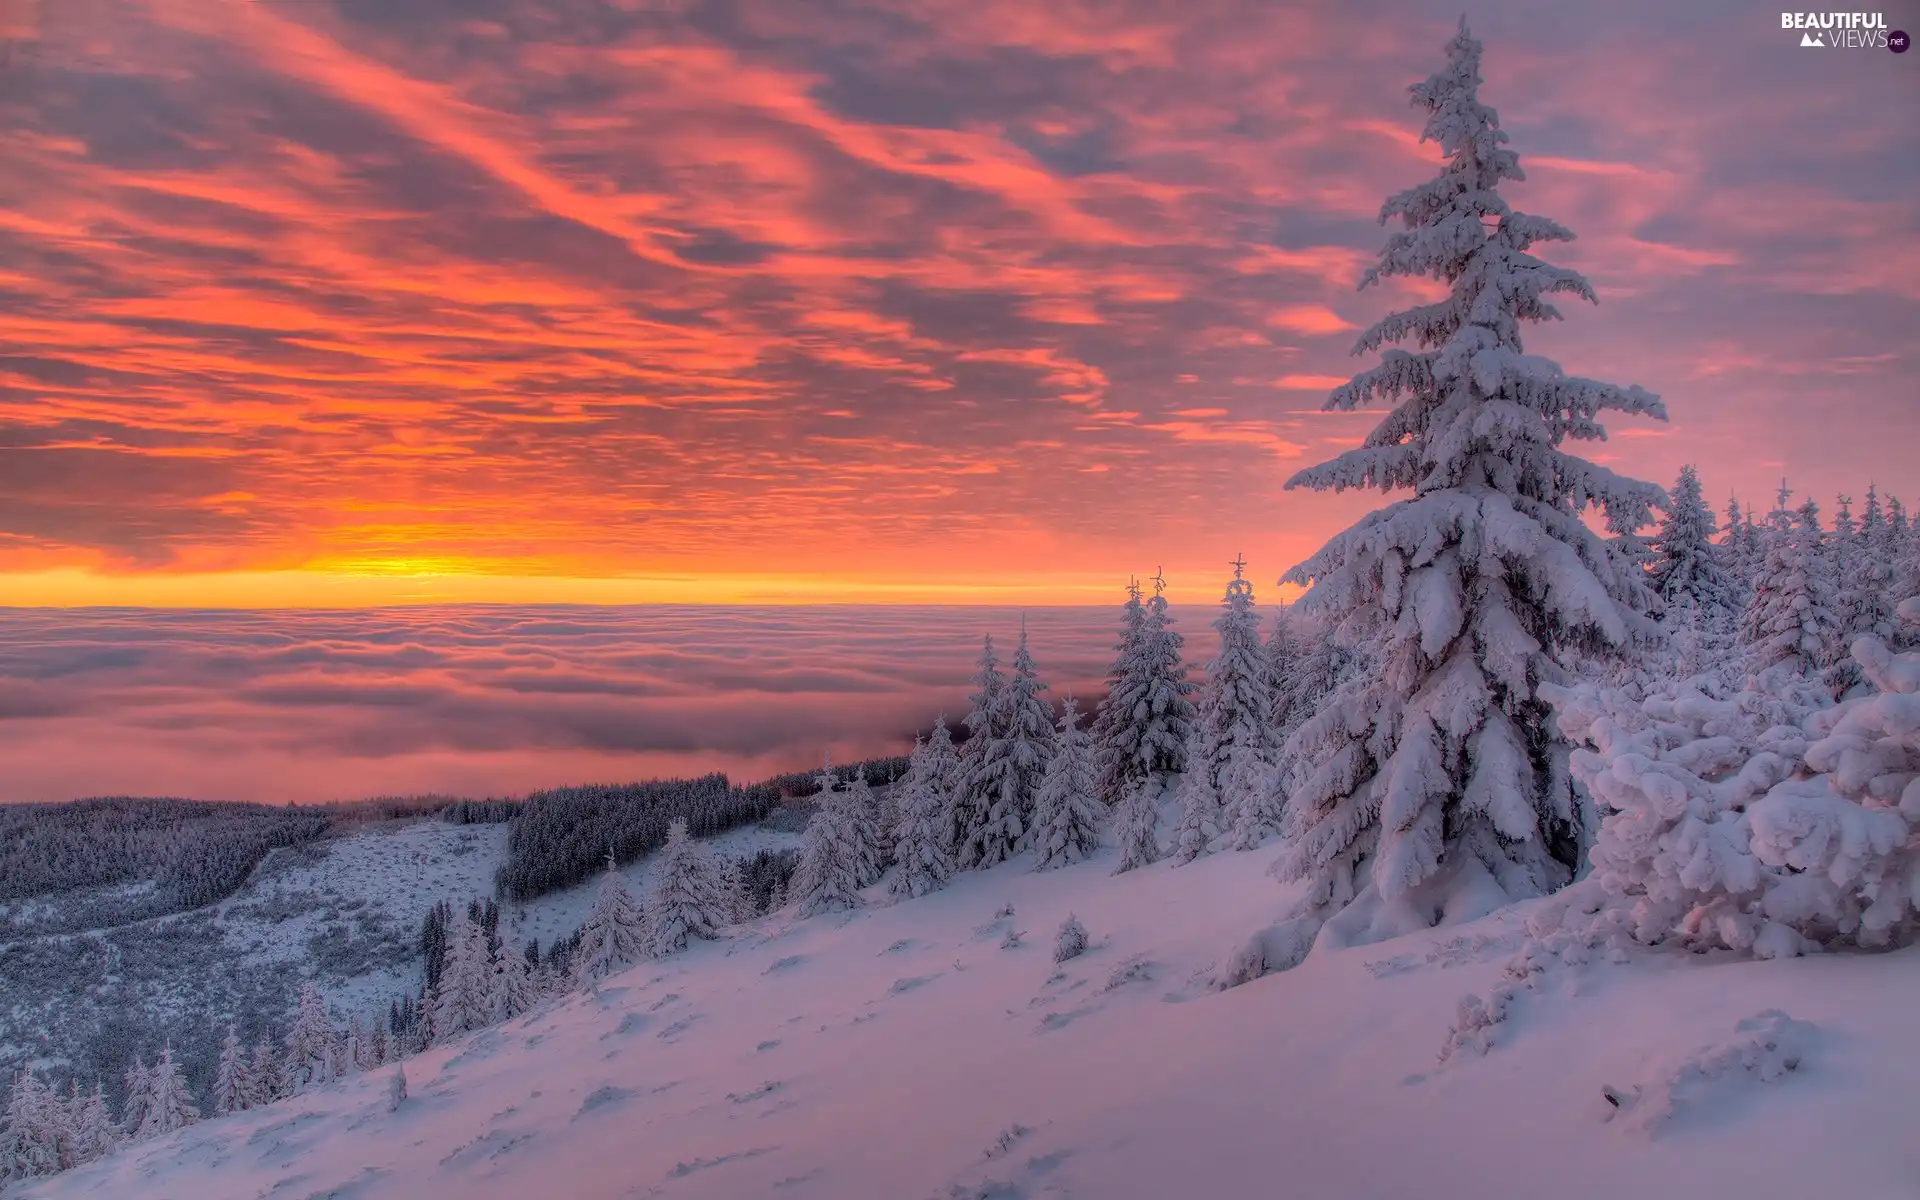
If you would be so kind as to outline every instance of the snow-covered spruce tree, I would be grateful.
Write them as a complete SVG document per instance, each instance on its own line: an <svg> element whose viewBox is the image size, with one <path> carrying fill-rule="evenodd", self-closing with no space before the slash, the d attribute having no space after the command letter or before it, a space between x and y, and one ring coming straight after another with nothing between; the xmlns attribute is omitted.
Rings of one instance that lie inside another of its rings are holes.
<svg viewBox="0 0 1920 1200"><path fill-rule="evenodd" d="M1112 874L1118 874L1149 865L1161 857L1158 828L1160 818L1159 805L1160 788L1156 781L1149 779L1134 780L1114 810L1114 828L1120 856Z"/></svg>
<svg viewBox="0 0 1920 1200"><path fill-rule="evenodd" d="M75 1145L80 1163L90 1162L114 1153L120 1146L120 1134L109 1114L103 1084L96 1079L92 1090L79 1100L75 1107L73 1122Z"/></svg>
<svg viewBox="0 0 1920 1200"><path fill-rule="evenodd" d="M235 1027L229 1023L223 1039L213 1083L212 1102L215 1115L222 1116L247 1110L252 1107L252 1083L245 1051L241 1044Z"/></svg>
<svg viewBox="0 0 1920 1200"><path fill-rule="evenodd" d="M150 1098L137 1135L141 1139L172 1133L198 1121L200 1116L179 1064L173 1059L170 1044L164 1044L161 1057L150 1072Z"/></svg>
<svg viewBox="0 0 1920 1200"><path fill-rule="evenodd" d="M725 853L714 853L717 885L724 899L727 924L747 922L758 915L755 906L755 898L749 894L745 870L745 860L739 856Z"/></svg>
<svg viewBox="0 0 1920 1200"><path fill-rule="evenodd" d="M1039 786L1033 814L1032 842L1036 852L1035 870L1043 870L1068 865L1092 856L1100 847L1099 812L1092 749L1087 733L1079 728L1079 711L1071 696L1064 701L1055 748Z"/></svg>
<svg viewBox="0 0 1920 1200"><path fill-rule="evenodd" d="M654 956L664 956L685 949L690 938L715 939L726 922L727 899L719 886L718 870L707 851L690 837L686 820L677 818L669 826L668 836L656 866L654 885L649 897L647 912Z"/></svg>
<svg viewBox="0 0 1920 1200"><path fill-rule="evenodd" d="M573 987L592 986L613 973L641 960L648 951L646 922L643 912L634 900L618 870L613 855L609 852L606 870L570 960L570 975Z"/></svg>
<svg viewBox="0 0 1920 1200"><path fill-rule="evenodd" d="M1180 785L1181 815L1176 840L1176 856L1184 863L1215 848L1215 841L1236 848L1250 848L1272 832L1276 818L1265 786L1274 761L1273 689L1251 582L1244 578L1245 559L1236 557L1219 618L1213 624L1220 637L1219 653L1208 665L1200 691L1188 764Z"/></svg>
<svg viewBox="0 0 1920 1200"><path fill-rule="evenodd" d="M1842 645L1851 646L1860 636L1872 637L1892 645L1901 645L1895 613L1896 581L1891 556L1882 557L1885 523L1875 488L1870 486L1858 534L1848 537L1836 564L1836 611ZM1828 670L1828 683L1836 695L1843 695L1862 683L1864 676L1857 661L1849 654Z"/></svg>
<svg viewBox="0 0 1920 1200"><path fill-rule="evenodd" d="M1831 588L1826 573L1817 508L1810 499L1798 514L1786 507L1790 494L1783 480L1775 510L1762 537L1765 557L1755 576L1752 595L1742 621L1740 644L1746 649L1749 668L1756 672L1779 669L1805 676L1816 675L1831 663L1840 630L1831 610Z"/></svg>
<svg viewBox="0 0 1920 1200"><path fill-rule="evenodd" d="M494 965L490 956L484 929L472 921L464 910L456 909L447 926L447 945L434 1008L435 1039L443 1040L488 1027L493 1021Z"/></svg>
<svg viewBox="0 0 1920 1200"><path fill-rule="evenodd" d="M1183 659L1184 637L1175 630L1164 593L1165 579L1158 569L1153 580L1154 594L1147 600L1144 640L1146 683L1144 700L1145 714L1138 752L1146 776L1161 782L1186 770L1188 744L1193 735L1195 712L1191 697L1197 688L1186 676L1187 667Z"/></svg>
<svg viewBox="0 0 1920 1200"><path fill-rule="evenodd" d="M968 869L978 866L979 834L987 824L989 807L999 787L998 776L1011 766L1005 755L1004 707L1000 694L1006 684L993 647L991 634L985 636L975 675L971 678L976 690L970 696L971 708L964 722L969 736L960 749L961 778L950 805L951 841L955 868Z"/></svg>
<svg viewBox="0 0 1920 1200"><path fill-rule="evenodd" d="M494 958L489 1000L491 1019L495 1022L509 1020L532 1010L538 999L538 990L532 972L533 965L525 954L516 950L510 928L502 936L500 953ZM375 1069L384 1064L385 1054L373 1053L364 1069ZM384 1045L384 1037L376 1033L376 1037Z"/></svg>
<svg viewBox="0 0 1920 1200"><path fill-rule="evenodd" d="M4 1128L0 1130L0 1180L33 1178L55 1174L72 1165L73 1135L66 1107L38 1076L37 1072L30 1068L15 1075L5 1114Z"/></svg>
<svg viewBox="0 0 1920 1200"><path fill-rule="evenodd" d="M790 883L790 895L797 903L798 913L803 919L824 912L849 909L861 906L861 853L857 831L848 828L845 806L840 802L831 772L822 774L819 804L804 832L800 858Z"/></svg>
<svg viewBox="0 0 1920 1200"><path fill-rule="evenodd" d="M1753 572L1753 531L1744 519L1737 496L1730 494L1725 511L1725 519L1721 540L1718 544L1718 556L1735 586L1740 605L1744 608L1744 594Z"/></svg>
<svg viewBox="0 0 1920 1200"><path fill-rule="evenodd" d="M973 867L986 868L1008 860L1028 845L1036 793L1054 750L1053 721L1047 705L1038 695L1048 687L1038 679L1023 621L1011 677L997 694L999 710L992 723L1002 735L988 744L978 762L976 780L985 799L985 814L962 849L962 861Z"/></svg>
<svg viewBox="0 0 1920 1200"><path fill-rule="evenodd" d="M881 834L880 821L882 810L862 767L844 790L823 793L823 803L830 801L840 806L844 835L850 839L856 851L857 877L861 888L872 886L883 877L888 859L887 839Z"/></svg>
<svg viewBox="0 0 1920 1200"><path fill-rule="evenodd" d="M1226 831L1223 806L1215 789L1205 772L1191 768L1180 776L1174 788L1174 798L1177 816L1172 836L1172 859L1177 864L1185 864L1210 852Z"/></svg>
<svg viewBox="0 0 1920 1200"><path fill-rule="evenodd" d="M1652 585L1670 608L1689 606L1702 613L1731 615L1737 608L1735 585L1720 565L1718 548L1712 542L1717 527L1712 511L1707 507L1695 467L1682 465L1656 538L1657 554L1651 568Z"/></svg>
<svg viewBox="0 0 1920 1200"><path fill-rule="evenodd" d="M946 802L942 765L938 763L931 743L916 737L907 774L894 785L899 816L894 838L893 852L897 869L889 881L889 893L900 898L916 898L944 887L951 876L952 867L946 842ZM945 732L943 720L936 728L939 735ZM952 753L950 740L947 744L948 756Z"/></svg>
<svg viewBox="0 0 1920 1200"><path fill-rule="evenodd" d="M1091 731L1099 799L1104 805L1116 806L1134 783L1146 777L1140 747L1145 728L1148 679L1146 664L1146 613L1138 581L1130 578L1122 614L1122 628L1114 660L1107 674L1107 692L1097 708Z"/></svg>
<svg viewBox="0 0 1920 1200"><path fill-rule="evenodd" d="M1532 244L1573 238L1559 223L1510 210L1497 188L1523 174L1492 109L1478 101L1480 47L1463 22L1447 46L1448 66L1410 91L1447 159L1438 177L1387 200L1380 216L1404 221L1360 286L1391 276L1432 277L1450 288L1445 300L1388 316L1359 338L1356 354L1410 338L1421 351L1387 350L1380 365L1333 391L1325 407L1343 411L1390 399L1395 408L1358 449L1292 477L1287 487L1413 489L1415 495L1367 516L1287 574L1286 581L1312 586L1301 607L1341 617L1334 636L1369 659L1293 736L1287 755L1316 765L1291 791L1285 821L1290 844L1276 871L1311 885L1285 940L1295 946L1375 940L1445 920L1472 919L1507 899L1540 894L1569 881L1584 849L1584 814L1563 768L1566 748L1536 687L1562 677L1571 654L1600 658L1657 635L1651 590L1581 521L1581 510L1597 506L1615 528L1640 528L1663 493L1561 451L1566 439L1600 439L1603 410L1665 417L1658 399L1643 390L1565 376L1554 363L1522 352L1521 323L1557 318L1550 294L1596 299L1585 278L1528 254Z"/></svg>
<svg viewBox="0 0 1920 1200"><path fill-rule="evenodd" d="M337 1037L324 1001L313 984L302 984L294 1023L286 1037L287 1050L281 1065L290 1093L330 1082L335 1076Z"/></svg>
<svg viewBox="0 0 1920 1200"><path fill-rule="evenodd" d="M123 1075L123 1088L120 1127L125 1137L134 1138L145 1121L147 1110L152 1100L152 1074L142 1055L136 1053Z"/></svg>
<svg viewBox="0 0 1920 1200"><path fill-rule="evenodd" d="M254 1047L250 1064L251 1106L256 1107L274 1102L288 1093L284 1070L270 1035L264 1034Z"/></svg>

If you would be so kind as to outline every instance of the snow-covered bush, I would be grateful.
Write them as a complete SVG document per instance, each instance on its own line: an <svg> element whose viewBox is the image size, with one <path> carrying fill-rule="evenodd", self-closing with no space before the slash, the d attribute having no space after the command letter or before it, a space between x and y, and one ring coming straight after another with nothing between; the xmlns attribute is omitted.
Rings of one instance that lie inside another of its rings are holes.
<svg viewBox="0 0 1920 1200"><path fill-rule="evenodd" d="M1079 956L1087 950L1089 943L1088 932L1075 914L1069 914L1058 929L1053 954L1053 961L1058 964Z"/></svg>
<svg viewBox="0 0 1920 1200"><path fill-rule="evenodd" d="M1861 637L1852 656L1874 691L1833 706L1820 679L1777 668L1751 678L1742 690L1728 693L1708 678L1669 685L1641 702L1590 686L1542 689L1557 707L1563 732L1586 745L1572 754L1570 770L1591 792L1603 815L1585 904L1570 896L1559 905L1600 934L1620 934L1642 943L1678 942L1779 957L1833 945L1880 947L1912 941L1920 927L1920 654L1895 654L1878 638ZM1920 599L1901 605L1902 617L1920 623Z"/></svg>

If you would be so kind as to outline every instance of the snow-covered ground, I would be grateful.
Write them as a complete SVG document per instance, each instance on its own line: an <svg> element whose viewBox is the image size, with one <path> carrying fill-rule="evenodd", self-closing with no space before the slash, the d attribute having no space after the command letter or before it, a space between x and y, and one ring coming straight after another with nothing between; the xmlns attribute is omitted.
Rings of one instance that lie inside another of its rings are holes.
<svg viewBox="0 0 1920 1200"><path fill-rule="evenodd" d="M509 825L455 826L431 819L369 827L291 855L295 864L262 871L262 877L222 906L222 924L228 943L246 946L250 961L298 961L311 955L310 946L343 911L374 911L404 931L413 947L427 912L442 899L457 904L494 895L494 875L505 858ZM536 936L543 946L578 929L590 906L596 881L503 908L517 942ZM321 979L329 1005L343 1016L419 988L420 963L416 954L404 961L357 975ZM754 825L731 831L703 842L717 853L741 857L761 848L798 846L799 836ZM644 895L656 857L650 854L620 869L634 895ZM262 929L258 913L273 914Z"/></svg>
<svg viewBox="0 0 1920 1200"><path fill-rule="evenodd" d="M1034 875L1023 858L922 899L800 922L782 913L667 961L642 964L589 993L407 1061L410 1098L393 1114L386 1107L389 1068L233 1118L213 1120L17 1192L30 1197L527 1197L1091 1197L1699 1197L1920 1196L1920 1145L1912 1138L1912 1098L1920 1093L1920 1034L1912 1020L1920 951L1754 963L1647 951L1626 963L1550 964L1514 1002L1488 1050L1438 1059L1466 994L1487 994L1522 944L1525 908L1383 944L1312 957L1299 968L1220 993L1206 984L1214 965L1287 899L1263 872L1271 852L1227 855L1109 877L1111 853L1083 866ZM1050 961L1054 931L1071 910L1088 926L1093 948L1059 968Z"/></svg>
<svg viewBox="0 0 1920 1200"><path fill-rule="evenodd" d="M420 819L377 824L270 854L243 888L214 906L126 924L107 931L0 939L0 1070L27 1062L76 1064L84 1078L99 1072L92 1055L100 1024L117 1013L139 1013L138 1048L150 1055L166 1036L211 1067L212 1047L229 1019L249 1030L262 1017L281 1033L302 979L314 980L340 1020L385 1008L392 998L415 992L421 984L420 929L429 908L443 900L459 905L493 895L495 874L505 855L508 825L456 825ZM544 946L578 928L591 902L594 882L505 909L515 939L538 937ZM732 856L799 844L799 835L757 825L722 833L705 844ZM50 913L61 905L86 904L96 892L30 898L15 908ZM621 869L635 895L643 895L655 860L650 855Z"/></svg>

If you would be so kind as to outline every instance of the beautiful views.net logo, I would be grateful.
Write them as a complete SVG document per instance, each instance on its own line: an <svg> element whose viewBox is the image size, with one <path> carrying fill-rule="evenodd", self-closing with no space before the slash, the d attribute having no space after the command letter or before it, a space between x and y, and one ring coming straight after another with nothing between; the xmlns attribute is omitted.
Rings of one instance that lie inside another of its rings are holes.
<svg viewBox="0 0 1920 1200"><path fill-rule="evenodd" d="M1782 13L1782 29L1803 31L1799 44L1803 47L1838 48L1890 48L1889 29L1883 13ZM1896 34L1902 43L1897 49L1905 49L1905 34Z"/></svg>

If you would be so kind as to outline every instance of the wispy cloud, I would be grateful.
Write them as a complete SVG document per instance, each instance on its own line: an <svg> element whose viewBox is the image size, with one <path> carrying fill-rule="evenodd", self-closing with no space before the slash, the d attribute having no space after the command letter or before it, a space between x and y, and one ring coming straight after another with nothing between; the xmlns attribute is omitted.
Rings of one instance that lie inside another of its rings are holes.
<svg viewBox="0 0 1920 1200"><path fill-rule="evenodd" d="M1242 548L1283 565L1312 547L1352 506L1279 491L1290 466L1350 444L1356 429L1299 411L1351 372L1353 331L1427 287L1352 288L1381 241L1378 204L1434 167L1401 88L1433 68L1457 9L1435 3L1034 5L1017 0L633 5L292 0L80 0L45 6L0 100L0 575L58 567L129 574L441 568L564 577L956 573L991 578L1122 571L1141 559L1206 570ZM1802 54L1748 6L1633 3L1574 13L1500 1L1473 15L1488 48L1487 87L1530 173L1513 202L1565 221L1582 236L1553 255L1594 275L1605 302L1536 337L1572 371L1645 384L1668 399L1674 436L1637 441L1629 468L1659 479L1697 458L1714 489L1763 490L1762 458L1785 458L1811 488L1920 486L1902 440L1865 434L1914 417L1912 328L1920 323L1920 137L1911 121L1910 62Z"/></svg>

